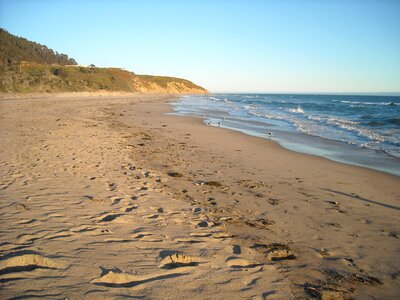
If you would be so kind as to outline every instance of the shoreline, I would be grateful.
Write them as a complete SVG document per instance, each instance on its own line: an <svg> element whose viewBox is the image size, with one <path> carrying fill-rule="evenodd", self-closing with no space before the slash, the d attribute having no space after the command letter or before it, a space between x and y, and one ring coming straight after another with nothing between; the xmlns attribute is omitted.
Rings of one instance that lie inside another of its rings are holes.
<svg viewBox="0 0 400 300"><path fill-rule="evenodd" d="M342 138L350 138L342 132L338 131L335 136L329 135L330 130L336 130L335 126L327 128L325 122L321 121L321 125L316 125L303 120L305 118L314 120L313 110L309 108L306 113L301 109L300 113L292 108L286 110L294 115L285 115L277 120L271 117L264 118L262 112L255 113L251 110L252 105L258 105L249 100L249 105L245 105L247 98L253 100L250 95L240 95L213 94L205 97L200 96L186 97L181 98L172 104L174 111L177 115L196 116L201 116L207 125L226 128L254 136L276 141L283 147L293 151L322 157L339 162L385 172L393 175L400 176L400 158L395 155L396 151L393 149L392 156L388 145L384 146L381 151L374 150L369 146L364 147L360 140L346 141ZM320 127L322 131L326 130L326 134L308 134L303 130L298 131L298 126L308 128L316 128ZM299 103L297 107L308 107L309 103ZM362 127L364 131L373 134L372 129ZM260 95L259 97L269 102L267 95ZM332 120L341 120L339 116L332 116ZM273 106L270 114L275 115ZM337 100L332 100L337 102L344 102ZM318 114L314 118L319 119ZM355 126L352 130L358 130ZM255 103L258 103L256 99L254 98ZM326 105L321 103L317 105Z"/></svg>
<svg viewBox="0 0 400 300"><path fill-rule="evenodd" d="M400 175L395 174L377 169L372 168L361 165L354 164L350 162L341 161L332 159L323 155L313 154L305 152L293 150L280 144L280 142L274 139L270 139L255 135L246 133L242 131L221 126L222 127L218 127L213 125L210 127L218 129L222 129L252 138L259 139L266 142L267 144L270 143L274 144L274 146L286 151L292 152L300 155L301 156L303 155L312 157L316 159L321 159L325 161L358 169L371 172L375 172L382 175L387 176L393 177L399 179ZM169 115L175 117L182 118L197 119L202 125L207 126L204 120L201 116L191 116L180 114L172 109L172 103L168 103L171 107L160 113ZM310 137L325 140L329 142L331 140L321 137L316 137L312 136ZM304 135L303 133L300 134Z"/></svg>
<svg viewBox="0 0 400 300"><path fill-rule="evenodd" d="M244 216L249 208L255 209L247 218L264 219L268 216L281 228L277 231L290 232L281 235L277 233L271 234L271 226L267 226L268 236L259 235L260 228L253 224L257 230L243 230L236 224L227 225L234 234L244 235L242 242L250 236L269 242L299 243L302 254L310 258L321 255L318 250L335 248L332 261L349 259L353 261L353 272L361 265L366 274L383 274L371 265L369 261L375 260L378 252L365 259L360 253L357 259L357 251L341 250L342 244L355 243L361 249L374 243L375 236L369 232L371 228L363 225L385 226L392 234L398 230L400 223L396 220L400 206L398 202L399 196L396 186L400 183L400 177L378 171L333 161L320 157L295 152L284 148L274 142L226 129L206 126L201 119L169 115L160 115L171 111L168 103L162 107L149 104L143 104L140 113L146 113L146 120L134 121L134 125L149 129L154 134L155 124L162 123L167 126L157 128L169 130L168 140L173 140L173 136L182 135L181 139L186 143L195 141L194 146L202 149L202 155L195 156L193 149L191 154L185 156L185 150L179 151L179 159L183 163L176 163L173 169L184 174L189 174L187 181L193 181L195 173L195 157L199 162L200 181L209 176L213 179L221 180L222 186L228 186L231 191L232 197L223 192L219 193L214 190L197 192L185 185L185 189L193 193L193 199L202 198L201 204L216 202L219 209L219 202L206 199L233 198L233 206L223 200L222 211L228 211L233 207L240 210L240 215ZM307 262L315 266L334 269L339 267L326 256L323 262ZM368 209L372 206L381 212L383 217L370 221ZM174 192L187 199L188 193L181 193L183 180L179 179ZM263 161L262 156L266 149L273 154L273 161ZM293 283L305 274L296 270L290 277ZM165 173L171 167L149 164ZM295 242L294 236L303 234L308 231L315 231ZM392 256L392 260L396 260L396 241L393 240ZM289 218L294 221L292 225L276 220ZM293 198L280 210L276 209L283 204L285 198ZM270 174L257 175L255 171L266 171ZM225 178L229 175L233 176L225 183L220 179ZM372 230L384 235L385 229ZM206 154L216 161L214 164L208 160ZM392 220L394 224L388 224L384 216ZM361 233L368 242L359 240ZM246 205L250 199L254 201L254 205ZM305 218L312 218L314 222L307 222ZM328 233L336 237L323 237ZM185 134L191 134L189 139L185 139ZM319 218L312 216L326 213ZM212 197L201 196L205 192ZM281 170L286 165L291 169ZM246 179L254 184L245 184ZM241 200L235 199L236 195L240 195ZM274 162L279 160L284 156L283 162ZM248 159L253 161L246 167ZM243 186L247 193L241 193ZM242 148L239 153L235 147ZM308 206L300 209L304 203ZM303 173L307 170L310 175ZM343 237L348 234L351 238ZM368 289L364 286L359 289ZM317 242L321 239L327 241Z"/></svg>
<svg viewBox="0 0 400 300"><path fill-rule="evenodd" d="M165 114L176 97L169 95L135 95L127 97L112 97L64 99L48 98L23 101L0 101L0 133L6 147L1 147L0 160L3 181L0 188L2 231L0 242L0 276L3 296L17 296L33 290L38 296L80 298L84 295L89 298L141 297L210 298L237 298L306 299L313 295L326 296L333 295L338 299L375 297L389 299L397 297L400 286L399 279L398 244L400 235L398 177L287 150L275 143L226 129L206 127L200 119ZM162 262L173 253L179 253L183 265L173 264L171 269L162 268ZM27 253L37 255L33 269L24 267L33 264ZM281 256L279 261L271 261L271 255ZM270 250L271 244L281 249ZM18 257L18 264L9 258Z"/></svg>
<svg viewBox="0 0 400 300"><path fill-rule="evenodd" d="M362 169L374 172L380 173L383 175L387 175L396 177L400 177L400 172L399 175L392 173L389 171L384 171L381 169L377 169L363 165L353 162L344 160L340 160L327 157L321 154L314 154L303 151L291 149L290 147L286 147L276 140L271 138L267 138L253 134L247 133L238 129L229 128L224 126L218 127L214 125L211 125L212 127L217 128L221 128L225 129L229 131L233 131L244 135L249 136L276 144L276 145L284 150L307 156L311 156L315 158L323 159L331 162ZM172 116L183 117L196 118L200 119L203 125L208 126L204 122L203 118L199 116L189 116L177 113L173 110L167 113ZM313 138L324 140L327 144L333 140L330 140L322 137L318 137L310 136ZM302 135L306 134L300 133ZM337 142L336 140L332 142Z"/></svg>

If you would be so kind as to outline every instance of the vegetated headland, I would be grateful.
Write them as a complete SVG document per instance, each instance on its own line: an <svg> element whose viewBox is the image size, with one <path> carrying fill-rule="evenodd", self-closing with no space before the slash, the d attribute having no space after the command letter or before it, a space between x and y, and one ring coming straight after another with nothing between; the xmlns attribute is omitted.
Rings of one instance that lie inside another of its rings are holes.
<svg viewBox="0 0 400 300"><path fill-rule="evenodd" d="M5 30L0 28L0 92L10 93L65 92L98 91L116 91L150 93L193 94L204 94L208 91L188 80L174 77L145 75L139 75L120 68L99 68L94 65L84 66L79 65L74 59L65 54L59 53L45 46L11 34Z"/></svg>

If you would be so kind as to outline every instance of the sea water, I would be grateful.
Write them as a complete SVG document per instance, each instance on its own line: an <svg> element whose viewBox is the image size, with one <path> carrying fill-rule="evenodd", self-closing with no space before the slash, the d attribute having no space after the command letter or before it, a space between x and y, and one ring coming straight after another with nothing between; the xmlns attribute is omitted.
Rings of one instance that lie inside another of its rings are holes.
<svg viewBox="0 0 400 300"><path fill-rule="evenodd" d="M374 169L400 176L400 96L394 96L320 95L272 94L210 94L206 95L194 95L184 96L173 104L174 112L179 115L192 115L202 117L205 123L211 126L217 126L235 130L258 137L274 140L284 147L295 151L324 157L333 160Z"/></svg>

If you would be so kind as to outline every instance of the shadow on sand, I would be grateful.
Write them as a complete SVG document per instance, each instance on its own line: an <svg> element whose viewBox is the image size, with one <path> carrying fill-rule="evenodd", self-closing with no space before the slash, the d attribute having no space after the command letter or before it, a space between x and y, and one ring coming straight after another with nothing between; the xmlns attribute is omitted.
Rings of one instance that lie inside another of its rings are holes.
<svg viewBox="0 0 400 300"><path fill-rule="evenodd" d="M359 200L370 203L374 204L388 208L396 210L400 210L400 207L398 206L382 203L375 200L367 199L355 194L350 194L343 192L326 188L320 188L323 190L334 193L349 197L354 199Z"/></svg>

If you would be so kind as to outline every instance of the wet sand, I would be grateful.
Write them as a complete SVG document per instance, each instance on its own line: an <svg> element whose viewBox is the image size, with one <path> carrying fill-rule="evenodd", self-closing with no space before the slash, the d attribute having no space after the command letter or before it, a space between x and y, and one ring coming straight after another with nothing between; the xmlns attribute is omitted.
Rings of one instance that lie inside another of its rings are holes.
<svg viewBox="0 0 400 300"><path fill-rule="evenodd" d="M345 165L320 158L288 151L269 141L227 130L204 125L200 119L167 115L172 96L142 95L94 95L6 100L0 100L1 170L0 200L1 227L0 248L0 296L4 299L21 296L78 299L120 298L135 297L152 298L241 299L298 299L336 297L331 299L395 299L399 297L400 283L399 249L400 245L400 178L371 170Z"/></svg>

